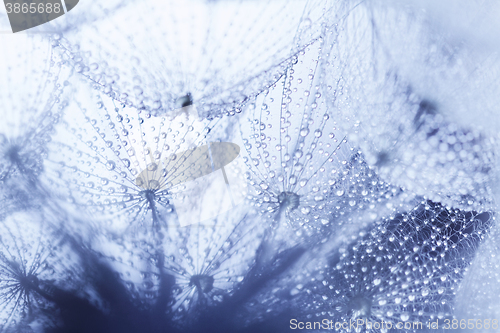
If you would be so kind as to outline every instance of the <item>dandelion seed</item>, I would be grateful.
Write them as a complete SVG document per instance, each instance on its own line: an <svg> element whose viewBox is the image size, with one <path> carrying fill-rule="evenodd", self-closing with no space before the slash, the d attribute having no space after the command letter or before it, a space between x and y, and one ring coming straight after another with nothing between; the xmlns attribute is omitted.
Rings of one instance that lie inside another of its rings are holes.
<svg viewBox="0 0 500 333"><path fill-rule="evenodd" d="M460 285L457 289L457 295L455 301L456 316L476 316L477 318L489 320L490 325L494 324L492 320L497 319L500 312L497 299L500 285L498 270L499 255L500 251L499 244L499 232L495 217L493 216L492 229L489 234L484 233L481 235L484 240L477 251L475 257L470 266L465 273Z"/></svg>
<svg viewBox="0 0 500 333"><path fill-rule="evenodd" d="M172 228L162 232L161 241L146 238L129 242L119 240L105 240L100 236L93 247L107 259L114 268L121 272L120 276L131 295L139 301L145 309L151 309L159 299L163 279L168 276L172 278L172 284L168 292L169 297L163 316L167 316L183 328L193 325L205 314L220 306L230 299L244 282L250 270L254 267L256 254L263 240L264 227L258 220L256 215L243 207L235 210L222 215L216 219L182 228Z"/></svg>
<svg viewBox="0 0 500 333"><path fill-rule="evenodd" d="M469 265L483 234L489 230L492 216L488 213L465 212L449 209L431 202L424 202L412 211L376 224L356 241L340 249L339 256L332 256L331 267L320 270L317 275L321 274L334 289L326 289L322 284L312 281L307 285L311 291L312 298L307 306L312 313L317 313L327 308L332 310L330 315L334 321L353 320L361 319L371 321L383 320L394 324L400 321L415 321L426 322L431 319L453 316L454 290L460 282L466 269ZM321 294L329 296L327 301L318 299Z"/></svg>
<svg viewBox="0 0 500 333"><path fill-rule="evenodd" d="M288 70L284 78L264 94L260 95L251 105L262 105L253 110L250 108L244 116L248 119L240 125L248 163L250 184L255 185L254 205L263 211L276 215L277 224L287 223L313 230L317 227L315 216L324 216L328 214L324 208L329 189L328 182L334 169L341 174L343 168L342 160L351 153L340 133L333 140L313 134L335 127L335 119L329 116L319 93L315 93L304 98L304 91L319 91L319 65L314 56L318 44L314 46L300 57L297 64ZM307 80L308 84L300 84L296 81L312 72L317 74L316 80ZM258 164L252 166L249 160L258 160ZM300 104L300 110L293 107L296 103Z"/></svg>
<svg viewBox="0 0 500 333"><path fill-rule="evenodd" d="M174 293L174 301L170 307L175 319L186 324L186 320L192 320L202 313L222 304L230 298L242 283L253 266L257 250L262 242L263 226L259 223L256 215L251 213L243 215L241 209L221 217L214 221L216 224L212 226L195 225L180 231L164 249L165 257L165 270L175 278Z"/></svg>
<svg viewBox="0 0 500 333"><path fill-rule="evenodd" d="M46 154L47 149L46 145L50 140L64 104L62 100L63 82L69 75L68 71L47 40L40 38L26 36L17 38L6 35L2 37L2 44L10 45L0 57L3 86L0 96L1 105L0 112L3 120L0 124L0 184L16 177L17 182L29 182L33 187L43 169L43 159ZM34 52L38 55L35 60L30 57Z"/></svg>

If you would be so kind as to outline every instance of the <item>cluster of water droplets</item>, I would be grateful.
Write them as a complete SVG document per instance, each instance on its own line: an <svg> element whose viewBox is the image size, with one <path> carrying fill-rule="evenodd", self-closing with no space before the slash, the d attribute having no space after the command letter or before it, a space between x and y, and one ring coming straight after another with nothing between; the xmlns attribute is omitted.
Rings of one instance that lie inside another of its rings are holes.
<svg viewBox="0 0 500 333"><path fill-rule="evenodd" d="M322 219L328 220L328 212L325 203L330 191L330 186L334 185L344 168L345 161L352 153L344 137L337 129L336 120L329 115L320 88L320 63L317 57L317 51L321 42L317 42L298 55L296 62L277 83L249 103L240 119L240 130L245 151L244 160L248 167L247 177L255 190L250 196L261 211L270 213L278 223L315 228L317 223Z"/></svg>
<svg viewBox="0 0 500 333"><path fill-rule="evenodd" d="M85 283L81 280L82 268L77 258L71 251L62 231L55 222L60 218L49 213L43 213L38 209L31 209L25 211L13 213L0 221L0 327L2 331L21 323L30 323L35 326L44 324L55 325L54 317L46 314L52 311L57 311L58 291L68 289L75 291Z"/></svg>
<svg viewBox="0 0 500 333"><path fill-rule="evenodd" d="M455 290L460 282L466 267L470 264L473 254L479 243L486 235L492 222L492 217L488 213L480 214L455 210L430 202L423 202L411 211L380 222L360 234L358 239L347 246L343 246L333 255L328 267L318 272L323 278L306 286L311 288L311 296L316 299L310 303L310 309L331 316L335 321L356 320L393 322L420 321L426 324L428 320L452 318Z"/></svg>
<svg viewBox="0 0 500 333"><path fill-rule="evenodd" d="M467 45L457 45L445 39L446 34L434 31L424 11L368 3L359 6L348 15L342 23L326 32L328 42L323 49L325 53L325 73L328 80L325 92L330 106L340 118L339 122L351 142L362 149L368 162L385 180L433 200L464 209L487 210L492 208L492 196L494 191L491 184L496 181L496 158L497 138L470 122L465 122L453 112L458 98L462 108L466 106L471 114L482 107L476 104L476 95L469 90L460 93L469 83L465 73L474 73L480 70L470 62ZM493 59L489 60L477 66L487 66Z"/></svg>
<svg viewBox="0 0 500 333"><path fill-rule="evenodd" d="M296 53L320 37L323 26L333 24L334 12L346 12L345 4L328 0L266 1L251 2L245 1L210 1L191 0L183 2L172 1L156 2L140 2L128 1L114 11L112 15L102 24L86 24L61 33L62 37L57 43L67 54L76 71L102 87L104 92L126 104L146 109L152 113L163 115L176 108L178 99L190 93L205 115L231 114L247 100L277 81L293 60ZM126 53L121 50L119 45L130 45Z"/></svg>
<svg viewBox="0 0 500 333"><path fill-rule="evenodd" d="M411 200L411 195L404 193L399 187L395 187L381 181L365 162L362 154L349 143L338 122L339 116L330 110L322 93L322 65L320 51L323 44L321 40L299 53L295 64L291 66L281 80L249 103L240 117L240 128L241 142L245 150L243 157L248 168L246 175L252 189L249 194L249 199L277 228L281 226L290 227L300 239L308 236L332 233L346 222L352 222L351 212L371 211L371 219L384 215L381 202L388 204L389 212L401 203L388 202L401 195L405 197L401 202Z"/></svg>
<svg viewBox="0 0 500 333"><path fill-rule="evenodd" d="M108 97L90 90L81 89L79 93L85 104L75 102L70 105L50 145L52 149L46 161L48 171L43 181L54 191L61 200L68 203L97 221L101 221L116 231L121 230L152 227L157 229L168 224L176 224L171 203L172 188L178 185L193 171L190 164L185 163L191 153L190 149L206 142L206 136L214 122L199 120L196 114L183 114L173 119L165 117L153 117L149 112L127 107Z"/></svg>

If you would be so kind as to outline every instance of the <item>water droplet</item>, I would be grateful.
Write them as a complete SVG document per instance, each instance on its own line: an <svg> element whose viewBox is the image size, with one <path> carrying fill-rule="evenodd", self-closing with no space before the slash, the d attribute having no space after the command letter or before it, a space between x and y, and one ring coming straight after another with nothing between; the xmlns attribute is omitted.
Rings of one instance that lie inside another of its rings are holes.
<svg viewBox="0 0 500 333"><path fill-rule="evenodd" d="M114 170L115 168L115 163L112 161L107 161L106 164L106 168L110 171Z"/></svg>

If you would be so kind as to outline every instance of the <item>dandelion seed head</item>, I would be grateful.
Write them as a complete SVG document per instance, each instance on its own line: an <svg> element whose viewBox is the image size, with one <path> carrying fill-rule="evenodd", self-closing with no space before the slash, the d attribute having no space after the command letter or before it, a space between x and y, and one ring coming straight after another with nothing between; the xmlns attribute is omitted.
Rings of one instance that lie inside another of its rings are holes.
<svg viewBox="0 0 500 333"><path fill-rule="evenodd" d="M292 192L283 192L278 195L278 202L281 208L291 211L299 207L300 201L300 197L296 194Z"/></svg>
<svg viewBox="0 0 500 333"><path fill-rule="evenodd" d="M6 329L23 320L30 322L36 319L52 320L50 316L46 318L43 311L54 311L55 305L49 295L52 286L67 288L73 288L78 282L78 263L75 257L71 256L66 247L61 243L62 239L55 237L58 233L53 228L57 225L56 221L51 221L52 217L37 210L31 209L24 212L10 214L0 221L0 314L2 329ZM62 257L66 258L64 262L60 261Z"/></svg>
<svg viewBox="0 0 500 333"><path fill-rule="evenodd" d="M44 26L58 32L47 40L43 34L2 36L9 48L0 55L3 85L0 95L0 218L0 331L187 331L226 332L273 330L284 318L317 321L424 322L456 318L494 318L499 313L497 303L498 232L492 210L496 183L497 117L497 55L475 47L470 37L456 38L456 17L440 21L434 16L443 5L318 0L190 1L110 1L93 7L86 3Z"/></svg>
<svg viewBox="0 0 500 333"><path fill-rule="evenodd" d="M321 219L329 219L326 207L330 190L330 185L336 178L335 172L342 173L344 162L352 153L351 149L336 127L336 119L330 116L318 87L321 68L317 58L320 42L309 47L298 58L296 64L288 69L287 74L270 89L257 97L246 109L243 115L245 123L240 123L240 131L245 149L243 157L248 167L247 177L254 190L250 195L253 204L264 213L273 215L278 224L289 224L300 233L311 235L318 232ZM327 129L337 133L331 136L321 135Z"/></svg>
<svg viewBox="0 0 500 333"><path fill-rule="evenodd" d="M209 226L201 225L194 225L169 235L170 242L164 246L165 264L164 270L175 278L174 293L174 300L170 306L173 318L182 325L186 325L188 318L193 319L212 308L222 304L234 294L245 280L245 277L254 265L255 254L262 240L263 226L258 221L254 212L249 214L240 209L236 211L225 214L212 221L213 225Z"/></svg>
<svg viewBox="0 0 500 333"><path fill-rule="evenodd" d="M195 101L204 116L231 115L249 98L273 84L293 61L293 55L319 37L323 24L330 24L329 11L334 2L324 0L306 1L296 1L292 7L285 1L260 1L249 4L244 1L227 2L190 0L184 3L172 1L143 3L139 5L131 1L115 7L101 24L81 24L66 32L57 42L77 71L102 88L104 93L112 95L123 103L145 109L157 115L166 115L180 105L184 99ZM134 46L126 53L118 51L117 45L124 43ZM162 40L162 43L151 43L152 40ZM105 6L113 8L110 3ZM141 28L129 29L133 26Z"/></svg>

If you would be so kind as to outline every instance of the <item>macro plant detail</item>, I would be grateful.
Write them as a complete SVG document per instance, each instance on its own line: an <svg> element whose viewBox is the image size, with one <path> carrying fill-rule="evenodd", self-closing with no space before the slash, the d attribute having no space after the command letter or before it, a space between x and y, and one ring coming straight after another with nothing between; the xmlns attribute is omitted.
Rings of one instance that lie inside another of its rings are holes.
<svg viewBox="0 0 500 333"><path fill-rule="evenodd" d="M328 30L326 45L323 49L326 63L325 74L332 79L325 92L328 103L340 118L339 123L352 143L359 146L363 151L369 164L375 167L380 176L385 180L433 200L464 209L483 210L491 209L493 192L491 184L496 181L496 137L478 129L473 122L462 120L475 109L488 111L492 92L485 88L484 105L476 107L474 95L482 84L488 85L487 75L484 82L478 83L476 75L492 64L493 56L482 55L472 61L473 53L465 42L456 44L434 26L430 14L414 11L411 4L408 8L378 6L368 3L355 8L341 26Z"/></svg>
<svg viewBox="0 0 500 333"><path fill-rule="evenodd" d="M295 65L289 68L283 78L264 94L260 95L248 105L242 116L246 117L245 122L240 122L243 145L247 153L244 157L249 170L247 176L255 190L254 205L264 212L272 214L277 224L289 224L301 234L312 233L323 218L328 223L327 212L323 213L330 186L336 183L337 174L341 174L345 160L352 154L344 137L336 129L336 121L329 114L321 97L319 81L321 63L314 56L317 52L318 45L314 44L304 52L300 53Z"/></svg>
<svg viewBox="0 0 500 333"><path fill-rule="evenodd" d="M377 180L374 172L370 170L363 157L347 140L339 128L334 114L329 111L318 83L321 79L323 65L317 53L323 44L317 43L298 55L295 65L291 66L284 77L270 89L250 103L242 115L244 122L240 120L240 129L243 146L247 153L244 157L248 170L246 176L253 189L250 196L254 206L267 215L277 225L287 225L300 237L335 232L336 227L342 226L343 216L353 211L361 211L370 206L400 195L402 191Z"/></svg>
<svg viewBox="0 0 500 333"><path fill-rule="evenodd" d="M2 43L16 42L14 48L2 52L2 75L3 84L11 86L14 90L3 90L1 96L2 110L14 113L11 117L6 118L0 125L0 183L16 177L18 181L24 181L35 184L43 168L43 159L47 152L47 144L50 140L64 104L61 100L64 86L64 81L69 75L68 69L61 66L61 59L58 54L51 46L49 41L38 38L21 37L15 39L10 36L2 36ZM30 61L28 56L32 53L37 53L40 58ZM24 93L23 101L19 103L13 102L21 97ZM24 123L27 119L29 124Z"/></svg>
<svg viewBox="0 0 500 333"><path fill-rule="evenodd" d="M53 318L45 314L46 311L55 311L58 305L57 292L61 289L73 289L80 283L78 275L79 271L78 258L72 254L64 238L64 233L51 223L56 219L48 214L40 216L40 212L34 209L23 212L14 213L2 220L0 226L1 231L0 250L0 310L1 317L0 330L5 331L18 324L33 322L41 323L46 322L50 325L54 325Z"/></svg>
<svg viewBox="0 0 500 333"><path fill-rule="evenodd" d="M171 307L173 317L184 325L209 309L218 306L233 296L255 264L255 256L262 242L263 227L252 213L243 215L237 210L237 214L225 215L214 221L213 225L194 225L166 243L163 252L165 256L164 269L175 278L173 293L174 300Z"/></svg>
<svg viewBox="0 0 500 333"><path fill-rule="evenodd" d="M1 34L0 81L0 332L34 333L195 332L213 333L314 331L365 332L431 332L463 329L461 322L473 317L473 331L490 332L499 321L498 228L496 218L498 190L498 64L495 4L445 1L441 3L309 0L258 0L108 1L94 6L83 0L68 13L21 34Z"/></svg>
<svg viewBox="0 0 500 333"><path fill-rule="evenodd" d="M140 3L129 1L120 6L102 27L106 29L105 33L92 25L68 31L58 43L67 54L76 71L102 87L104 92L126 104L145 109L156 115L165 115L177 108L180 100L190 95L204 116L232 113L234 109L278 80L296 53L320 37L322 26L330 23L328 13L335 6L334 2L327 0L295 1L292 7L285 1L261 1L254 3L243 1L189 1L180 2L172 1ZM116 46L127 42L133 47L134 53L117 52ZM130 33L124 31L122 22L136 22L137 29ZM118 60L112 64L106 60L110 57ZM157 39L162 39L163 43L157 44ZM187 38L179 36L186 33Z"/></svg>
<svg viewBox="0 0 500 333"><path fill-rule="evenodd" d="M474 258L471 254L486 236L494 218L488 213L463 212L458 210L453 210L431 202L422 202L411 211L375 224L372 229L361 233L358 240L350 244L340 247L337 254L333 255L329 267L322 270L324 279L306 286L314 292L310 294L317 300L311 302L311 311L330 311L329 315L337 322L361 319L367 322L392 322L394 326L397 322L415 321L426 322L452 318L455 290L461 281L464 272Z"/></svg>

